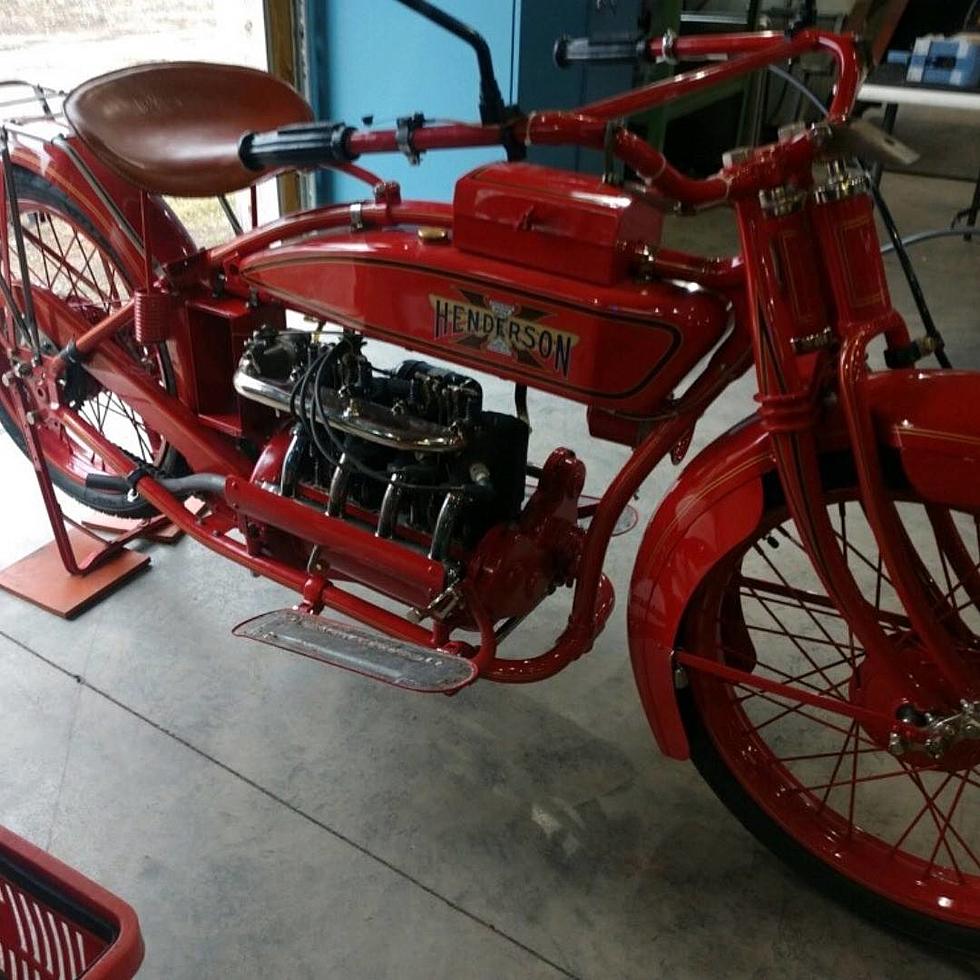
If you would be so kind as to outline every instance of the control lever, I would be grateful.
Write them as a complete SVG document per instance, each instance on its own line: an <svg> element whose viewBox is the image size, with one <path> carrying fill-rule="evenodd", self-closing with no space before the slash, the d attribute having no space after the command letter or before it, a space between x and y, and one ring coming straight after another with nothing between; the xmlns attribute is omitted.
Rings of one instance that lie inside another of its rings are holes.
<svg viewBox="0 0 980 980"><path fill-rule="evenodd" d="M888 166L908 166L915 163L921 156L918 152L866 120L853 117L845 121L828 124L830 135L822 148L822 155L836 157L854 157L866 163L876 163Z"/></svg>
<svg viewBox="0 0 980 980"><path fill-rule="evenodd" d="M557 67L566 68L578 63L593 64L618 65L635 64L648 59L646 39L641 35L619 35L591 38L583 37L575 38L564 36L557 40L554 47L554 60Z"/></svg>

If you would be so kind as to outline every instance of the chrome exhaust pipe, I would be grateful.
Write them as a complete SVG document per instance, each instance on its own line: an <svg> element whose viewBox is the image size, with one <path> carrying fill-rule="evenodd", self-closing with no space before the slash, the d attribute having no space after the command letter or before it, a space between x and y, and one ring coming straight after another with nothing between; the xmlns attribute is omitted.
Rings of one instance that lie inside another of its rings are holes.
<svg viewBox="0 0 980 980"><path fill-rule="evenodd" d="M382 405L342 395L335 391L320 391L319 407L311 394L307 396L303 410L306 417L314 417L322 424L366 441L403 451L425 453L447 453L461 451L466 445L466 435L455 426L444 426L407 415L400 414ZM233 378L234 389L242 397L288 414L292 403L293 384L275 381L257 375L251 356L247 352L242 358Z"/></svg>

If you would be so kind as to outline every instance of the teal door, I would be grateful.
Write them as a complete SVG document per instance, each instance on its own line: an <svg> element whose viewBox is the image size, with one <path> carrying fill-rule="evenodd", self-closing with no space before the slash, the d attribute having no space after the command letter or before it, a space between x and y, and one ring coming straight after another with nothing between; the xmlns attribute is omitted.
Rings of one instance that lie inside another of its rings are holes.
<svg viewBox="0 0 980 980"><path fill-rule="evenodd" d="M478 75L475 56L468 46L394 0L307 0L307 48L312 102L319 118L360 126L368 116L376 127L393 128L398 117L423 112L427 118L478 121ZM434 0L435 4L482 33L490 46L501 92L508 103L518 102L524 110L573 107L630 87L633 73L629 67L557 70L551 52L557 36L630 32L636 29L641 0L617 0L616 4L594 0ZM450 200L456 177L484 162L505 157L501 148L430 152L414 167L400 154L375 156L358 161L383 177L400 181L404 198ZM565 149L533 148L532 160L571 168L596 169L597 155ZM370 194L363 184L335 173L320 180L319 191L322 200L362 199Z"/></svg>
<svg viewBox="0 0 980 980"><path fill-rule="evenodd" d="M392 0L307 0L310 91L317 116L361 127L363 117L373 117L374 126L393 128L397 117L423 112L427 118L478 121L478 73L473 50L438 27ZM401 183L404 198L450 200L456 176L486 161L504 158L502 149L444 151L426 154L418 166L412 166L400 153L363 158L360 163L384 177ZM521 0L442 0L442 8L482 32L491 49L500 88L506 102L514 101L515 22ZM363 184L341 175L333 175L320 190L333 200L360 199L370 194Z"/></svg>

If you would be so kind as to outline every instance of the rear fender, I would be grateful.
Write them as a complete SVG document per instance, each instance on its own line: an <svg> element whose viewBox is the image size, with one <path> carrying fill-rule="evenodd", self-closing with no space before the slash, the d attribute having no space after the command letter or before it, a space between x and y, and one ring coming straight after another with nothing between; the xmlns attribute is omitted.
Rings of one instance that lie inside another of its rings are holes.
<svg viewBox="0 0 980 980"><path fill-rule="evenodd" d="M18 143L12 150L13 163L34 173L60 189L85 215L112 247L133 282L138 282L143 268L143 249L139 189L107 168L74 135L43 143ZM197 250L195 243L170 207L160 197L150 196L147 216L154 259L162 265L194 254ZM120 221L112 206L113 204L124 220Z"/></svg>
<svg viewBox="0 0 980 980"><path fill-rule="evenodd" d="M41 177L64 193L109 244L116 255L129 282L137 286L144 278L144 254L139 189L107 168L73 135L44 143L19 141L12 148L13 162L18 166ZM154 262L162 266L197 253L197 246L173 211L161 197L148 196L147 220ZM185 334L178 330L167 344L176 379L178 394L186 400L191 397L191 384L187 369L192 357Z"/></svg>

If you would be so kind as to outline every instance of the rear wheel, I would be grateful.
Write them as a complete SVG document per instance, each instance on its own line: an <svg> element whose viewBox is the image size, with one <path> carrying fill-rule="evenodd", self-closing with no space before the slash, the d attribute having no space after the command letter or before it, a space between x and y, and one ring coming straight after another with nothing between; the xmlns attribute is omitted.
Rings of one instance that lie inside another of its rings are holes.
<svg viewBox="0 0 980 980"><path fill-rule="evenodd" d="M23 233L32 283L56 296L90 324L95 324L128 301L137 272L127 269L85 216L61 191L37 175L18 169L15 173ZM167 476L181 471L182 462L175 450L117 395L104 389L78 366L67 369L61 387L61 401L135 461L146 464ZM86 474L105 472L106 468L99 457L62 429L43 427L38 429L53 482L71 497L92 508L115 515L141 517L154 512L142 500L130 500L126 495L90 490L85 484ZM129 328L113 340L145 373L169 392L174 392L174 372L165 345L139 346ZM22 450L27 451L9 390L0 388L0 423ZM48 335L43 322L38 324L46 356L58 352L59 340ZM16 279L18 267L11 233L11 268Z"/></svg>
<svg viewBox="0 0 980 980"><path fill-rule="evenodd" d="M965 740L936 761L922 753L896 758L880 731L871 731L844 715L750 686L731 683L691 666L681 700L695 765L718 796L758 839L826 892L882 924L926 941L977 954L980 946L980 741ZM686 620L681 646L692 653L843 703L866 703L875 684L864 651L816 577L778 493L749 541L705 580ZM950 513L966 550L957 575L946 549L940 548L923 505L905 499L895 486L898 509L928 574L938 613L956 621L954 650L975 662L980 653L980 621L968 567L980 568L980 521L973 515ZM917 641L889 580L862 510L848 461L837 459L826 474L831 518L851 569L898 653L914 650Z"/></svg>

